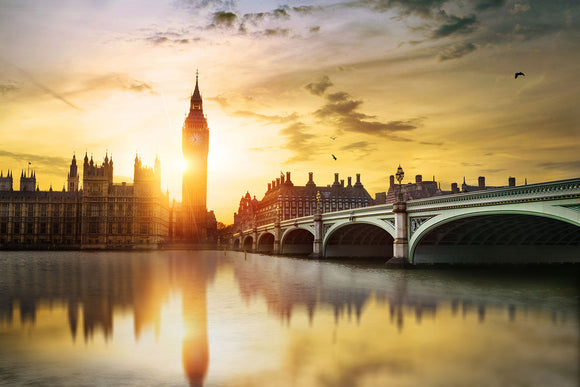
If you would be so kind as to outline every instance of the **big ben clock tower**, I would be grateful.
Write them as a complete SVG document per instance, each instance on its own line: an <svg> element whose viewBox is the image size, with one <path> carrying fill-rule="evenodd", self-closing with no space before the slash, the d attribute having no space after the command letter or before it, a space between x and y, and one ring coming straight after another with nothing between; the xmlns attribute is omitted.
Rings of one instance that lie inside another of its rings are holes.
<svg viewBox="0 0 580 387"><path fill-rule="evenodd" d="M196 82L194 91L191 97L189 113L183 125L182 132L182 150L184 159L187 164L187 168L183 175L182 188L182 201L183 237L187 240L193 242L206 242L207 238L206 224L207 220L207 161L209 146L209 130L206 118L203 112L203 106L198 84L198 74L196 71Z"/></svg>

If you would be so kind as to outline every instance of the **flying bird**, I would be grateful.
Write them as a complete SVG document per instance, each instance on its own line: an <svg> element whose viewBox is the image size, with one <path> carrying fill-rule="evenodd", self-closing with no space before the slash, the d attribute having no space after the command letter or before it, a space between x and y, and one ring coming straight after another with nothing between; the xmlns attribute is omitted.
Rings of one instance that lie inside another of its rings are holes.
<svg viewBox="0 0 580 387"><path fill-rule="evenodd" d="M329 137L333 140L335 140L337 138L335 137Z"/></svg>
<svg viewBox="0 0 580 387"><path fill-rule="evenodd" d="M333 154L331 155L334 160L337 160L336 156Z"/></svg>
<svg viewBox="0 0 580 387"><path fill-rule="evenodd" d="M515 79L519 78L518 77L518 76L522 75L520 76L524 76L526 75L522 72L516 72L515 75Z"/></svg>

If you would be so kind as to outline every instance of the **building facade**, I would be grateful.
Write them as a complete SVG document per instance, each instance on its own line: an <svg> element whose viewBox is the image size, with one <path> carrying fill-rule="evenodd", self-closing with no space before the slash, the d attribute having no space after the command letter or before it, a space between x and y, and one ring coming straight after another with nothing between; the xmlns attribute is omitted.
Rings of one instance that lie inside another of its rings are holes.
<svg viewBox="0 0 580 387"><path fill-rule="evenodd" d="M284 220L297 218L314 214L319 207L321 213L325 213L369 206L373 204L373 200L364 187L360 180L360 174L356 174L356 182L352 185L352 178L348 177L346 186L344 180L339 180L339 174L335 172L335 178L332 185L322 186L317 186L313 180L313 173L310 171L308 182L303 186L295 186L291 180L290 172L285 173L268 184L267 190L262 200L251 199L249 192L241 199L238 212L234 214L234 232L239 231L266 224L274 223L277 219Z"/></svg>
<svg viewBox="0 0 580 387"><path fill-rule="evenodd" d="M135 158L134 181L132 185L124 182L120 184L113 183L113 160L106 155L102 164L98 165L85 154L82 175L82 188L75 155L73 156L67 178L67 188L60 191L40 191L36 183L36 176L34 172L22 172L18 191L14 190L12 172L0 177L0 248L45 249L69 249L142 248L156 248L168 241L169 221L168 196L160 191L160 162L156 159L154 168L143 167L139 158Z"/></svg>

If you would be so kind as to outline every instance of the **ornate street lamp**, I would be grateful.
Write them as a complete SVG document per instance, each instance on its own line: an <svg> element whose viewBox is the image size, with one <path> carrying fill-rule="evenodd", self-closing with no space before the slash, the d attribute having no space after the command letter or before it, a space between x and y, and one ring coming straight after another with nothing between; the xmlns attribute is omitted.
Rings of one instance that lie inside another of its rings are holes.
<svg viewBox="0 0 580 387"><path fill-rule="evenodd" d="M398 181L399 185L398 201L402 203L403 199L401 183L404 177L404 172L401 166L399 164L396 174L396 180Z"/></svg>

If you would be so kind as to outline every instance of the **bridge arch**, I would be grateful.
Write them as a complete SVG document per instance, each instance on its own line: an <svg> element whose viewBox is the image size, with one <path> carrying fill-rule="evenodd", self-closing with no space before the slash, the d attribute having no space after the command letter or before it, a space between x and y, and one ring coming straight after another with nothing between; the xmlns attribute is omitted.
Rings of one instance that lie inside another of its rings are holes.
<svg viewBox="0 0 580 387"><path fill-rule="evenodd" d="M383 257L387 259L393 256L394 227L389 223L381 221L382 223L370 220L368 221L345 221L332 225L324 236L323 245L324 257Z"/></svg>
<svg viewBox="0 0 580 387"><path fill-rule="evenodd" d="M284 232L281 238L281 245L280 243L281 254L286 254L307 255L313 252L314 235L311 230L303 227L292 227Z"/></svg>
<svg viewBox="0 0 580 387"><path fill-rule="evenodd" d="M241 244L240 239L242 238L236 238L233 240L233 244L232 246L234 250L239 250L240 248L240 242Z"/></svg>
<svg viewBox="0 0 580 387"><path fill-rule="evenodd" d="M275 235L270 232L263 232L258 236L257 243L257 250L258 252L267 253L272 253L274 250L274 245Z"/></svg>
<svg viewBox="0 0 580 387"><path fill-rule="evenodd" d="M242 249L246 251L252 251L253 245L253 237L250 235L243 237L243 242Z"/></svg>
<svg viewBox="0 0 580 387"><path fill-rule="evenodd" d="M422 224L409 240L409 261L415 264L434 263L525 263L533 262L540 263L576 262L580 259L577 249L580 244L580 223L578 215L573 210L558 208L549 209L545 206L540 209L493 209L477 208L438 215Z"/></svg>

